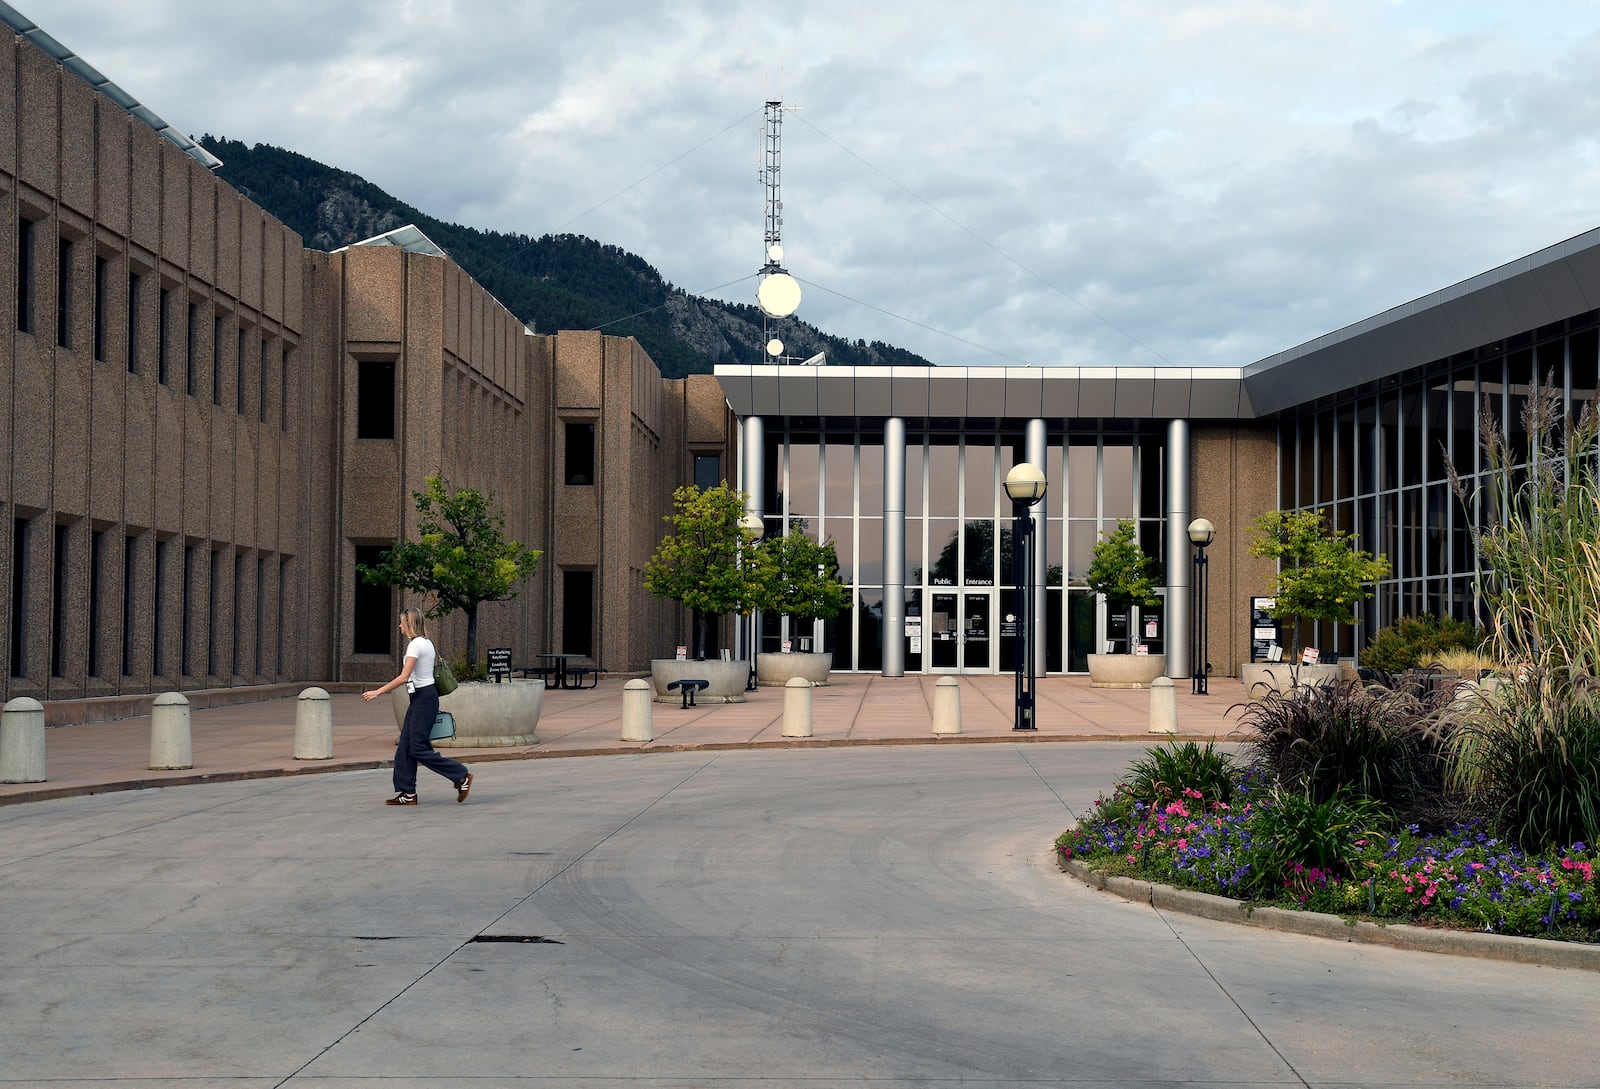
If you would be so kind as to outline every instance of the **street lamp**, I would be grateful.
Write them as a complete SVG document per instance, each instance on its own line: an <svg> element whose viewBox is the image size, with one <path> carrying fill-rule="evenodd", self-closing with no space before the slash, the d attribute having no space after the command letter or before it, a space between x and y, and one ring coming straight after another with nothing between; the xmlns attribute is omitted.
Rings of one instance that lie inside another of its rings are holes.
<svg viewBox="0 0 1600 1089"><path fill-rule="evenodd" d="M1004 482L1004 489L1013 506L1013 566L1021 608L1016 645L1016 690L1014 730L1037 730L1034 714L1034 657L1032 645L1032 583L1033 579L1032 542L1034 522L1029 510L1044 498L1047 485L1045 474L1039 467L1023 461L1011 469Z"/></svg>
<svg viewBox="0 0 1600 1089"><path fill-rule="evenodd" d="M1195 546L1192 636L1191 643L1193 694L1198 695L1208 694L1208 676L1210 669L1207 644L1208 624L1207 614L1208 580L1208 562L1205 551L1215 538L1215 526L1206 518L1197 518L1190 523L1187 530L1190 541Z"/></svg>
<svg viewBox="0 0 1600 1089"><path fill-rule="evenodd" d="M749 635L747 645L747 653L749 657L749 671L747 677L746 691L755 691L759 688L756 664L759 626L758 621L758 610L751 608L749 618ZM753 512L748 511L740 520L739 527L747 544L752 547L762 536L764 532L763 519Z"/></svg>

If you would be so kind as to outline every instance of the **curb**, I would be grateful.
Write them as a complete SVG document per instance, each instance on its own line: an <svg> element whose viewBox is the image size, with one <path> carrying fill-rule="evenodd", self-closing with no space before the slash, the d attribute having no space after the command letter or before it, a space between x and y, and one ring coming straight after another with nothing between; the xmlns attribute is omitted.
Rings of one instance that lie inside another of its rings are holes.
<svg viewBox="0 0 1600 1089"><path fill-rule="evenodd" d="M651 742L563 750L520 748L513 750L450 748L446 754L480 763L662 753L927 745L944 746L1015 743L1148 742L1150 734L1041 734L1024 731L1016 735L934 735L924 738L814 738L732 742L669 743ZM118 792L314 774L327 774L392 767L392 759L314 761L303 765L119 780L0 793L0 806ZM1212 736L1215 741L1230 741L1238 739L1232 733Z"/></svg>
<svg viewBox="0 0 1600 1089"><path fill-rule="evenodd" d="M1173 887L1134 878L1101 874L1080 860L1063 858L1056 852L1059 869L1098 890L1162 910L1171 911L1200 918L1325 939L1558 968L1600 972L1600 946L1545 939L1458 930L1442 930L1397 923L1389 925L1328 914L1257 905L1217 895Z"/></svg>

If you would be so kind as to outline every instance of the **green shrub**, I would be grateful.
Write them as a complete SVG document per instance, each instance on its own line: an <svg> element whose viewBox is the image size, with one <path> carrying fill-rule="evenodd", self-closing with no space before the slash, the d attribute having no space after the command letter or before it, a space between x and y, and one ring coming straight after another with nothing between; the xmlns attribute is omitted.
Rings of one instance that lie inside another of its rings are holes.
<svg viewBox="0 0 1600 1089"><path fill-rule="evenodd" d="M1391 673L1432 664L1443 651L1460 649L1477 651L1484 643L1484 634L1472 625L1453 618L1425 615L1417 617L1403 617L1374 635L1360 655L1360 664L1364 667Z"/></svg>
<svg viewBox="0 0 1600 1089"><path fill-rule="evenodd" d="M1375 834L1391 823L1393 818L1379 802L1358 796L1343 788L1329 797L1320 800L1306 793L1280 788L1273 791L1267 803L1258 808L1252 824L1252 860L1256 885L1262 892L1271 894L1300 880L1309 883L1348 875L1350 859L1361 851L1357 841L1367 834Z"/></svg>
<svg viewBox="0 0 1600 1089"><path fill-rule="evenodd" d="M1440 721L1450 695L1443 689L1367 687L1354 681L1331 685L1296 688L1286 693L1270 693L1244 709L1240 720L1255 731L1246 744L1247 759L1264 769L1268 781L1283 789L1304 794L1317 802L1328 802L1342 792L1381 802L1402 815L1441 791L1444 779Z"/></svg>
<svg viewBox="0 0 1600 1089"><path fill-rule="evenodd" d="M1600 841L1600 697L1593 678L1556 671L1536 671L1481 698L1477 710L1453 737L1450 748L1452 781L1466 789L1499 831L1527 851Z"/></svg>
<svg viewBox="0 0 1600 1089"><path fill-rule="evenodd" d="M1174 740L1164 745L1147 749L1143 757L1133 763L1120 785L1120 791L1133 801L1152 805L1182 797L1185 791L1195 791L1208 802L1231 802L1240 771L1232 756L1215 750L1214 741L1207 741L1203 747L1194 741L1179 743Z"/></svg>

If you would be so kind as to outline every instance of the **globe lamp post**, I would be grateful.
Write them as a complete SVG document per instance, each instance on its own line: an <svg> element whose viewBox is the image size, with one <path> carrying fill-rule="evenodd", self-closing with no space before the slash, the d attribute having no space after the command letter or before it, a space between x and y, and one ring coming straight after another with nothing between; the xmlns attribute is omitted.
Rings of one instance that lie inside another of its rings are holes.
<svg viewBox="0 0 1600 1089"><path fill-rule="evenodd" d="M1206 518L1197 518L1190 523L1187 530L1190 541L1195 546L1194 565L1193 613L1191 646L1192 668L1192 694L1201 695L1208 694L1208 675L1210 670L1207 641L1208 631L1207 605L1208 591L1208 561L1205 548L1215 539L1215 527Z"/></svg>
<svg viewBox="0 0 1600 1089"><path fill-rule="evenodd" d="M1016 642L1016 692L1014 730L1037 730L1034 713L1035 666L1033 648L1033 615L1032 602L1034 521L1030 512L1045 496L1047 485L1045 474L1038 466L1024 462L1016 465L1006 476L1003 488L1013 507L1013 570L1015 574L1021 613Z"/></svg>

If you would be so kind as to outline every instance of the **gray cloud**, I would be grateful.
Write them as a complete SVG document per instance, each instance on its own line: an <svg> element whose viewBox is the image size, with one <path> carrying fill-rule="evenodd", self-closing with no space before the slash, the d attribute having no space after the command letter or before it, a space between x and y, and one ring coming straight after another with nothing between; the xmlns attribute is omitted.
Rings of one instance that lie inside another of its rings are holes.
<svg viewBox="0 0 1600 1089"><path fill-rule="evenodd" d="M772 96L802 108L783 123L786 264L809 285L800 316L837 335L887 340L944 362L1241 364L1597 226L1594 119L1600 96L1600 13L1594 4L1522 4L1510 18L1500 4L1234 0L1193 6L1146 0L1107 4L814 3L799 5L621 2L318 3L278 0L237 7L179 0L118 8L89 0L59 0L26 14L182 129L277 144L358 173L432 215L522 233L573 230L636 252L681 287L751 301L762 251L761 102Z"/></svg>

